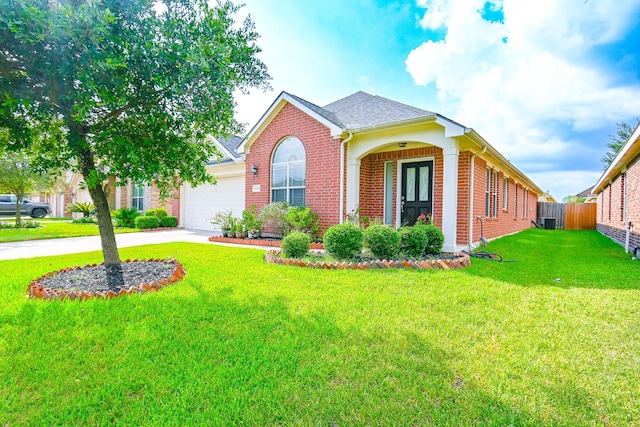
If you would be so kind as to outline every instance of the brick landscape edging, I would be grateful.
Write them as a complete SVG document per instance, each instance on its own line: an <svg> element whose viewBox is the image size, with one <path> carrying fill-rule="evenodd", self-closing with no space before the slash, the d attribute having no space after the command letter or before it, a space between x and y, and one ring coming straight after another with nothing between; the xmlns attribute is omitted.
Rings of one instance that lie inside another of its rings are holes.
<svg viewBox="0 0 640 427"><path fill-rule="evenodd" d="M187 274L179 261L172 259L154 259L144 260L134 259L132 260L128 259L123 262L166 262L173 263L176 267L170 278L148 283L144 283L138 286L132 286L127 289L122 289L118 292L111 290L107 292L100 292L74 291L46 288L40 285L40 281L60 273L73 271L103 265L104 263L72 267L48 273L34 280L29 284L27 297L31 298L35 298L51 300L56 299L63 300L67 298L74 300L85 300L93 298L109 298L136 293L154 292L159 290L163 287L181 280Z"/></svg>
<svg viewBox="0 0 640 427"><path fill-rule="evenodd" d="M321 261L315 262L289 258L281 258L278 251L268 251L264 257L265 261L270 263L283 265L322 269L346 269L357 270L398 268L417 269L457 269L467 267L471 265L470 258L467 254L456 254L456 258L452 259L407 260L390 261L386 260L375 260L355 263L351 262L329 262Z"/></svg>
<svg viewBox="0 0 640 427"><path fill-rule="evenodd" d="M246 238L235 238L216 236L212 236L207 240L214 242L246 245L257 246L276 247L280 247L281 243L281 240L248 239ZM310 244L310 249L318 250L325 249L322 243L315 242Z"/></svg>

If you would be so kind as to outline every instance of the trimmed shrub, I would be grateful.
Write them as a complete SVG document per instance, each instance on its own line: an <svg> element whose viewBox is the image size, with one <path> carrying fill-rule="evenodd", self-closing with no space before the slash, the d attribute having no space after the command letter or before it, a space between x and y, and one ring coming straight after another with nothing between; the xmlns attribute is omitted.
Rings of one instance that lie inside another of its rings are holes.
<svg viewBox="0 0 640 427"><path fill-rule="evenodd" d="M304 257L307 253L310 247L310 236L302 232L295 231L288 234L283 240L281 244L281 249L283 253L286 258L300 258Z"/></svg>
<svg viewBox="0 0 640 427"><path fill-rule="evenodd" d="M97 220L95 220L91 217L86 217L84 216L78 219L74 219L73 218L72 223L85 224L96 224L97 222Z"/></svg>
<svg viewBox="0 0 640 427"><path fill-rule="evenodd" d="M161 217L159 222L161 227L176 227L178 222L178 221L177 217L171 216L164 216L166 217Z"/></svg>
<svg viewBox="0 0 640 427"><path fill-rule="evenodd" d="M405 256L417 258L423 255L428 242L428 237L423 227L425 226L415 226L413 227L403 227L399 229L400 239L400 245L401 251Z"/></svg>
<svg viewBox="0 0 640 427"><path fill-rule="evenodd" d="M427 225L419 227L423 227L428 239L427 245L425 249L425 253L430 254L439 254L442 250L443 245L444 241L444 235L440 228L434 225Z"/></svg>
<svg viewBox="0 0 640 427"><path fill-rule="evenodd" d="M400 247L400 235L396 230L388 226L382 225L372 225L364 231L364 243L365 247L369 248L373 256L379 259L392 259L398 255Z"/></svg>
<svg viewBox="0 0 640 427"><path fill-rule="evenodd" d="M134 223L135 228L142 229L148 229L157 228L159 225L159 219L155 216L139 216L135 218Z"/></svg>
<svg viewBox="0 0 640 427"><path fill-rule="evenodd" d="M289 208L288 204L285 202L273 202L262 207L259 217L264 226L274 228L276 232L282 236L288 234L288 224L285 217Z"/></svg>
<svg viewBox="0 0 640 427"><path fill-rule="evenodd" d="M309 234L312 239L317 239L320 227L318 214L308 207L291 206L286 213L284 218L289 229L303 232Z"/></svg>
<svg viewBox="0 0 640 427"><path fill-rule="evenodd" d="M163 208L155 208L153 209L149 209L145 212L144 216L154 216L158 218L160 220L163 218L168 216L167 210Z"/></svg>
<svg viewBox="0 0 640 427"><path fill-rule="evenodd" d="M343 224L335 225L325 231L323 240L325 249L333 256L341 260L345 260L352 259L361 252L363 243L363 233L360 228L352 224L347 223Z"/></svg>

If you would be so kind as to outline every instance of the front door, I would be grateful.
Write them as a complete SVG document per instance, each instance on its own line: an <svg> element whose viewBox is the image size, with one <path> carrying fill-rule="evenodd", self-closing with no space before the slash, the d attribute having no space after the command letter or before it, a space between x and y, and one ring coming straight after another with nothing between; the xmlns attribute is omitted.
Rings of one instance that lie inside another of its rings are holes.
<svg viewBox="0 0 640 427"><path fill-rule="evenodd" d="M433 203L432 199L433 189L433 161L423 161L419 162L402 164L401 210L401 223L404 225L414 225L418 217L422 214L432 214Z"/></svg>

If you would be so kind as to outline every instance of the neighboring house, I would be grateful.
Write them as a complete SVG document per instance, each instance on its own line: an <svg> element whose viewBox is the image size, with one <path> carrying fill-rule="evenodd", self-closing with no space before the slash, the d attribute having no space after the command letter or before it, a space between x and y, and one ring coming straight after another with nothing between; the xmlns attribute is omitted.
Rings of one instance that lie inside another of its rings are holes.
<svg viewBox="0 0 640 427"><path fill-rule="evenodd" d="M208 140L214 143L222 155L222 159L212 159L206 167L209 174L217 178L216 185L206 184L195 187L187 184L182 186L180 190L181 210L180 218L181 218L180 226L189 229L196 229L218 231L217 227L211 224L209 220L218 212L230 209L236 217L240 217L245 207L245 165L244 156L236 152L243 140L241 137L233 136L226 139L217 139L208 135Z"/></svg>
<svg viewBox="0 0 640 427"><path fill-rule="evenodd" d="M456 251L480 241L479 215L484 218L484 238L494 238L528 228L537 215L537 198L544 192L505 158L476 132L436 113L420 109L381 97L359 92L325 106L321 107L283 91L276 99L237 149L245 155L245 208L255 204L259 209L274 200L309 206L319 214L323 229L342 222L346 215L359 207L361 216L376 218L389 225L413 224L421 213L431 214L446 236L443 251Z"/></svg>
<svg viewBox="0 0 640 427"><path fill-rule="evenodd" d="M115 178L110 177L105 187L107 194L107 200L111 209L116 210L126 206L128 208L135 207L138 211L143 212L149 209L161 207L167 210L168 215L180 218L180 208L179 191L174 191L173 196L161 202L159 189L154 185L145 183L141 184L129 182L122 186L115 186ZM72 216L66 210L66 206L72 203L81 202L91 202L92 200L84 182L82 175L77 173L72 175L70 180L68 189L64 194L65 216ZM82 214L74 214L78 217Z"/></svg>
<svg viewBox="0 0 640 427"><path fill-rule="evenodd" d="M557 203L556 199L548 192L545 192L538 196L538 202L547 203Z"/></svg>
<svg viewBox="0 0 640 427"><path fill-rule="evenodd" d="M640 245L640 126L638 126L610 165L592 189L592 193L597 195L597 230L611 238L618 243L624 246L627 252Z"/></svg>

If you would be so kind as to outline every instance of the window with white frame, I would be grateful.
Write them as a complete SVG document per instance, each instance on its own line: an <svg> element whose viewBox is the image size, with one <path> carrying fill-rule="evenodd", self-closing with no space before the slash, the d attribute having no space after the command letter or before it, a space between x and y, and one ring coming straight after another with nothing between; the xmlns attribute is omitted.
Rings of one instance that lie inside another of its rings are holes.
<svg viewBox="0 0 640 427"><path fill-rule="evenodd" d="M517 218L518 210L518 187L517 183L514 182L514 211L513 209L514 215L514 219Z"/></svg>
<svg viewBox="0 0 640 427"><path fill-rule="evenodd" d="M494 170L493 173L492 199L492 217L496 218L498 215L498 201L499 179L499 172Z"/></svg>
<svg viewBox="0 0 640 427"><path fill-rule="evenodd" d="M139 183L132 183L132 189L131 206L141 212L144 211L144 185Z"/></svg>
<svg viewBox="0 0 640 427"><path fill-rule="evenodd" d="M304 147L301 141L295 137L286 137L276 148L273 155L271 165L271 202L286 202L292 205L303 206L305 202L306 172L306 155Z"/></svg>
<svg viewBox="0 0 640 427"><path fill-rule="evenodd" d="M492 174L490 168L486 168L486 179L485 200L485 217L489 217L491 212L490 202L491 198L490 196L491 190L491 178Z"/></svg>
<svg viewBox="0 0 640 427"><path fill-rule="evenodd" d="M503 181L503 204L502 209L506 211L507 209L508 211L508 178L504 176Z"/></svg>

